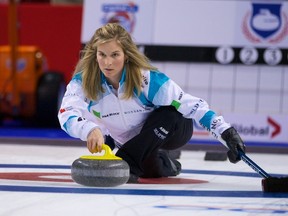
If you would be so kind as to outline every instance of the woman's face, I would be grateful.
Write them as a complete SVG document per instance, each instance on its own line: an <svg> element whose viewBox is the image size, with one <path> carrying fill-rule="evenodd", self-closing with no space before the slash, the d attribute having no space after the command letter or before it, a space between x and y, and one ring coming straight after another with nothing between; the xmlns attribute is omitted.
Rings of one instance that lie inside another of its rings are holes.
<svg viewBox="0 0 288 216"><path fill-rule="evenodd" d="M115 87L114 85L118 86L121 76L125 61L125 56L123 50L118 43L114 40L112 40L112 41L101 44L97 47L97 59L100 69L103 73L109 82Z"/></svg>

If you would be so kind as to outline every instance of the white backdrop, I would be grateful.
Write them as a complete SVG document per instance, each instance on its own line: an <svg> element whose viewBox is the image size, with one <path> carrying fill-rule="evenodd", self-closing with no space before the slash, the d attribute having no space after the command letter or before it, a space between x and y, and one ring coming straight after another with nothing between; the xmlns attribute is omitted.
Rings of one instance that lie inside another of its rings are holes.
<svg viewBox="0 0 288 216"><path fill-rule="evenodd" d="M130 31L138 44L174 45L195 46L238 46L240 47L253 45L259 47L277 46L283 48L288 48L288 1L278 0L249 1L229 0L144 0L133 0L129 1L121 0L84 0L84 7L82 36L82 43L87 42L91 37L96 29L107 22L112 19L117 20Z"/></svg>

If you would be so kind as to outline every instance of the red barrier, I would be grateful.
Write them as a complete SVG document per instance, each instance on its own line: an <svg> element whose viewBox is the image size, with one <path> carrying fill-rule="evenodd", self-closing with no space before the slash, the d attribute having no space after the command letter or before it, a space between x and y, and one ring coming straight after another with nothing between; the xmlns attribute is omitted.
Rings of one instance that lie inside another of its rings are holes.
<svg viewBox="0 0 288 216"><path fill-rule="evenodd" d="M80 39L81 35L82 15L82 6L68 5L32 4L18 4L19 39L19 45L34 45L39 47L46 57L48 69L60 71L64 73L66 82L70 80L72 71L73 71L79 57L79 52L81 48L81 43ZM0 24L1 28L0 35L0 45L8 45L8 5L0 5Z"/></svg>

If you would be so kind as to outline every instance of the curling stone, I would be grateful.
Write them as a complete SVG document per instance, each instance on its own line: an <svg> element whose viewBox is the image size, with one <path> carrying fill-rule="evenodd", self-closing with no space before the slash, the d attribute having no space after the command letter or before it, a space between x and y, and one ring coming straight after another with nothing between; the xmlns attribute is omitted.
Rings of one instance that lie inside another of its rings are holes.
<svg viewBox="0 0 288 216"><path fill-rule="evenodd" d="M127 183L130 175L130 171L129 166L126 161L122 160L121 158L114 155L111 150L110 147L103 143L103 147L102 154L104 150L104 155L96 155L82 156L74 161L72 165L71 172L71 176L73 180L77 183L85 186L104 187L112 187Z"/></svg>

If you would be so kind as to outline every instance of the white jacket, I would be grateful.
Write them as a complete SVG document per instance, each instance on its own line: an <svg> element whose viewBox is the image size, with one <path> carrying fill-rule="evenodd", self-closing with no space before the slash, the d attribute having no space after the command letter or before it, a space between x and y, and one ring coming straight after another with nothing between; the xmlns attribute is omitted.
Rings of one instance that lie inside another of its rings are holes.
<svg viewBox="0 0 288 216"><path fill-rule="evenodd" d="M213 134L216 138L220 138L220 134L230 126L221 116L217 116L213 111L209 109L208 104L202 99L186 93L172 80L163 73L154 71L142 71L143 78L142 85L142 90L139 96L135 93L134 97L128 100L122 98L124 91L124 86L126 74L126 70L124 68L118 90L113 89L108 83L102 73L102 85L105 89L105 93L101 94L96 101L91 101L85 97L82 87L82 80L81 73L76 74L67 86L66 92L62 101L58 116L61 127L64 130L71 136L86 141L90 131L96 127L100 128L103 134L110 134L116 142L123 144L139 133L149 113L158 107L172 105L186 118L192 118Z"/></svg>

